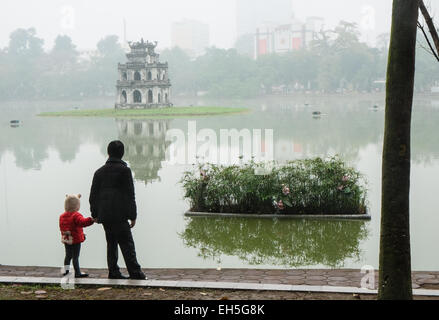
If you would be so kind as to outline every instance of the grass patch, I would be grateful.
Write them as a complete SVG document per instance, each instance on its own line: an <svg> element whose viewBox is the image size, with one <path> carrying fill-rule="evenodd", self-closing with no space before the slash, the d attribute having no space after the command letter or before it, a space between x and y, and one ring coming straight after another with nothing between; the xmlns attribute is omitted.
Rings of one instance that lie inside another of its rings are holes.
<svg viewBox="0 0 439 320"><path fill-rule="evenodd" d="M45 112L38 114L38 116L51 117L125 117L148 118L186 117L203 116L208 116L232 114L248 112L249 110L246 108L218 107L214 106L197 106L195 107L174 107L150 109L116 109L112 108L110 109L72 110L56 112Z"/></svg>

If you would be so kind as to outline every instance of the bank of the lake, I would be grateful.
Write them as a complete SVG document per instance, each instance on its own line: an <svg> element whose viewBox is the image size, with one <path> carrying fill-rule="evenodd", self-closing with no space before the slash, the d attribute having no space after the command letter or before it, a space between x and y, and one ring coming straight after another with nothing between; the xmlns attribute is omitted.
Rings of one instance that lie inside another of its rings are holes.
<svg viewBox="0 0 439 320"><path fill-rule="evenodd" d="M191 106L187 107L175 107L146 109L117 109L113 108L103 109L93 109L83 110L79 109L55 112L45 112L38 114L38 116L51 117L116 117L121 118L125 117L148 118L166 118L206 116L233 114L249 112L249 109L245 108L222 107L212 106Z"/></svg>

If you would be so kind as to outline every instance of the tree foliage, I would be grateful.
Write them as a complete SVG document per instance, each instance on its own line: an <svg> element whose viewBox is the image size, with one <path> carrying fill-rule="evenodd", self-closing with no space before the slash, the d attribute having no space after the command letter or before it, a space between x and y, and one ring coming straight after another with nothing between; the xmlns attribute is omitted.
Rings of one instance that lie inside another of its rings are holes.
<svg viewBox="0 0 439 320"><path fill-rule="evenodd" d="M161 53L161 62L168 62L171 82L174 95L186 95L193 96L201 93L223 98L244 98L253 97L263 94L289 93L310 91L317 92L354 92L384 90L374 81L385 79L388 42L388 35L380 35L377 48L370 47L358 39L360 35L356 24L342 21L332 30L323 30L318 33L316 38L307 48L290 52L286 54L274 54L264 55L255 60L249 50L253 42L248 36L238 40L235 49L208 48L205 54L194 59L189 56L180 48L165 49ZM16 30L11 33L8 47L0 49L0 97L7 99L92 97L115 94L115 85L117 78L117 64L126 62L125 54L116 35L106 36L98 42L92 56L86 59L78 50L70 37L63 35L58 36L53 47L46 52L43 47L44 41L38 37L34 28ZM416 91L428 91L439 79L439 65L434 63L434 58L423 48L426 44L420 42L417 59Z"/></svg>

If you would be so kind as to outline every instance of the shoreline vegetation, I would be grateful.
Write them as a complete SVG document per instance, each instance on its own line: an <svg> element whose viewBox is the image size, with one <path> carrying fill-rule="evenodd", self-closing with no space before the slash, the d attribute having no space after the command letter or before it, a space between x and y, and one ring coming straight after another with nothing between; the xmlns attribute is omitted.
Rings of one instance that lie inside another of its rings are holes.
<svg viewBox="0 0 439 320"><path fill-rule="evenodd" d="M324 159L318 158L291 161L281 165L275 162L268 164L252 162L239 165L226 166L211 164L197 164L193 170L186 171L180 181L185 192L184 198L189 199L191 212L206 212L244 214L266 214L299 215L319 214L326 215L367 215L366 198L366 181L362 174L353 168L349 167L338 157Z"/></svg>
<svg viewBox="0 0 439 320"><path fill-rule="evenodd" d="M88 109L80 110L82 109L52 112L45 112L38 114L38 116L47 117L125 117L148 118L186 117L207 116L223 115L232 114L245 113L250 111L249 109L245 108L219 107L215 106L193 106L188 107L171 107L165 108L143 109Z"/></svg>

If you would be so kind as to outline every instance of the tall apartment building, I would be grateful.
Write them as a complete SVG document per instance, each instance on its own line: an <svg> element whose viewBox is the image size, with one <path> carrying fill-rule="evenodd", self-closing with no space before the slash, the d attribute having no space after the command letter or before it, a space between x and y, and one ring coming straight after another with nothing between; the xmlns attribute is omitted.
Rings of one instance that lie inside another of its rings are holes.
<svg viewBox="0 0 439 320"><path fill-rule="evenodd" d="M239 37L248 34L254 34L256 29L262 24L268 22L273 22L279 24L285 24L289 22L292 12L292 0L237 0L236 15L237 36Z"/></svg>
<svg viewBox="0 0 439 320"><path fill-rule="evenodd" d="M274 53L281 54L309 47L311 41L316 40L318 32L321 30L324 22L323 18L317 17L308 17L305 23L293 17L292 17L289 23L285 24L267 23L262 24L256 28L254 38L254 57L256 58L262 55Z"/></svg>
<svg viewBox="0 0 439 320"><path fill-rule="evenodd" d="M200 55L204 54L206 48L209 47L209 25L198 21L192 20L183 20L183 21L172 23L171 39L171 43L172 47L178 47L182 49L188 53L192 57L196 57Z"/></svg>

